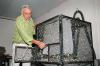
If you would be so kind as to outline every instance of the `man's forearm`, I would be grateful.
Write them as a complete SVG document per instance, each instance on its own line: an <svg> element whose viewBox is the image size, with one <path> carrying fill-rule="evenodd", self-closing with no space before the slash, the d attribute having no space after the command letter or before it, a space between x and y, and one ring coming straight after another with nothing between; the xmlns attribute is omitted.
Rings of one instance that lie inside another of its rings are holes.
<svg viewBox="0 0 100 66"><path fill-rule="evenodd" d="M46 45L42 42L37 40L32 40L32 43L38 45L39 48L43 49L45 46Z"/></svg>
<svg viewBox="0 0 100 66"><path fill-rule="evenodd" d="M37 40L32 40L32 43L37 45L41 42Z"/></svg>

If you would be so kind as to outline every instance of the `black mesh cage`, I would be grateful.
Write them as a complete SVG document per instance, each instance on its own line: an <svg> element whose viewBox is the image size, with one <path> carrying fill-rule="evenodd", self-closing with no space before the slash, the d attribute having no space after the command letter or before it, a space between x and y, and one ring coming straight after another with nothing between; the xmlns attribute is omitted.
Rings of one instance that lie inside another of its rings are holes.
<svg viewBox="0 0 100 66"><path fill-rule="evenodd" d="M59 16L56 16L41 23L36 26L36 30L37 40L39 40L47 44L47 47L43 49L40 49L36 47L33 47L29 49L26 48L26 51L28 51L28 54L24 54L28 56L24 57L23 55L23 59L21 61L37 61L47 63L54 63L61 64L62 66L67 63L68 65L69 66L91 66L91 63L93 66L93 62L95 58L95 54L93 49L92 36L91 23L89 22L84 21L76 19L66 16L62 15L57 15ZM19 61L18 58L19 55L21 53L15 53L18 54L16 57L17 59L14 61ZM24 51L22 52L25 52L25 50L23 49ZM15 52L19 51L21 50L18 50ZM37 49L34 49L35 48Z"/></svg>
<svg viewBox="0 0 100 66"><path fill-rule="evenodd" d="M62 15L58 15L58 16L52 18L44 22L37 25L37 36L38 40L39 40L49 45L48 46L48 47L43 49L42 56L40 61L51 62L56 62L60 63L58 62L67 63L79 63L77 62L83 63L81 62L87 63L92 62L95 58L93 47L92 40L92 36L91 23L89 22L84 21L77 19L72 18L67 16ZM82 66L81 64L77 64L81 66ZM83 65L84 66L84 63Z"/></svg>

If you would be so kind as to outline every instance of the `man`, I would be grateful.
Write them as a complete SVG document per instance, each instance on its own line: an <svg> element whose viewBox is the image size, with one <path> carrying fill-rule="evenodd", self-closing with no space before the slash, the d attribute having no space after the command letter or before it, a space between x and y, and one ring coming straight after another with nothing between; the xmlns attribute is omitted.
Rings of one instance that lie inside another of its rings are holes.
<svg viewBox="0 0 100 66"><path fill-rule="evenodd" d="M45 44L44 43L34 39L33 36L34 34L35 36L35 26L31 17L32 15L32 10L29 5L24 5L21 10L21 15L17 17L15 25L15 29L13 37L13 55L12 53L13 57L12 63L13 65L11 66L18 66L18 64L15 64L14 61L15 50L15 46L32 46L32 44L36 44L40 49L41 47L41 49L45 47ZM25 66L27 66L26 63Z"/></svg>

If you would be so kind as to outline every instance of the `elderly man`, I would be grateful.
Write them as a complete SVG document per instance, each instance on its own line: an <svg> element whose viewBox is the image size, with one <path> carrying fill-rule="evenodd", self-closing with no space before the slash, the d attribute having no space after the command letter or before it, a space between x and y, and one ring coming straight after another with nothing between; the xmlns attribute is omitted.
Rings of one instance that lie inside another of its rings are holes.
<svg viewBox="0 0 100 66"><path fill-rule="evenodd" d="M29 5L24 5L21 10L21 15L17 17L15 25L15 29L13 37L13 55L12 53L13 57L12 63L13 65L11 66L17 66L20 64L14 63L15 48L15 46L32 46L32 44L36 44L40 49L41 47L41 49L45 47L45 44L44 43L34 39L33 36L34 34L35 36L35 26L33 21L31 17L32 15L32 10ZM30 66L28 65L24 64L26 65L24 66Z"/></svg>

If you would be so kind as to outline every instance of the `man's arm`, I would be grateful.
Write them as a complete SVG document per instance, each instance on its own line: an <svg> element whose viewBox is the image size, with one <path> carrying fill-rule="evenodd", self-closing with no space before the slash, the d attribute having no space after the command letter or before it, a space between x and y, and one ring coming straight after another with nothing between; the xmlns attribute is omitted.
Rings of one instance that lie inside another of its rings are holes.
<svg viewBox="0 0 100 66"><path fill-rule="evenodd" d="M25 30L25 26L22 26L24 25L20 22L19 21L18 19L16 22L16 25L18 32L25 43L29 44L31 47L32 42L31 42L33 39L33 37L28 35L27 31Z"/></svg>
<svg viewBox="0 0 100 66"><path fill-rule="evenodd" d="M38 45L38 47L42 49L43 48L46 46L44 43L37 40L34 40L33 38L32 43Z"/></svg>
<svg viewBox="0 0 100 66"><path fill-rule="evenodd" d="M25 42L31 46L31 44L35 44L39 46L40 49L41 47L41 49L45 47L45 44L44 43L37 40L33 39L33 36L29 36L27 31L25 30L25 26L23 26L23 24L17 21L20 21L18 20L17 19L16 24L17 28L20 35Z"/></svg>

